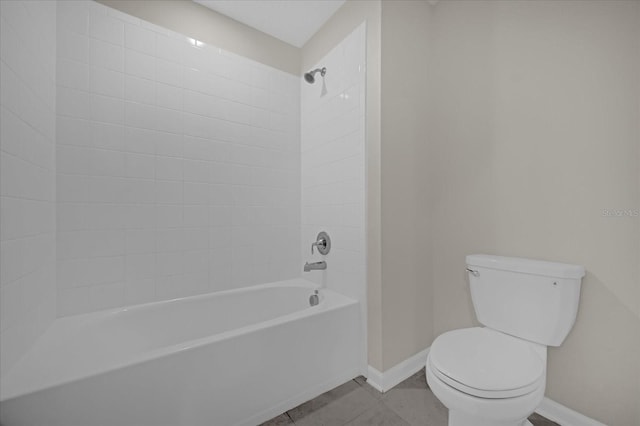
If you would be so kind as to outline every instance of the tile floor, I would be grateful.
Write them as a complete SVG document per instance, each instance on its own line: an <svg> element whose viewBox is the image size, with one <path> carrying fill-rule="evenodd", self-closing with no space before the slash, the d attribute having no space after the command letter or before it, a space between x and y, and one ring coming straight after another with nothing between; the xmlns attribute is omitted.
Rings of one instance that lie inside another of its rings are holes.
<svg viewBox="0 0 640 426"><path fill-rule="evenodd" d="M289 425L324 426L447 426L447 409L440 403L427 386L424 369L383 394L368 385L364 376L354 379L294 408L283 414L262 424L261 426L282 426ZM558 424L534 413L529 419L535 426L559 426Z"/></svg>

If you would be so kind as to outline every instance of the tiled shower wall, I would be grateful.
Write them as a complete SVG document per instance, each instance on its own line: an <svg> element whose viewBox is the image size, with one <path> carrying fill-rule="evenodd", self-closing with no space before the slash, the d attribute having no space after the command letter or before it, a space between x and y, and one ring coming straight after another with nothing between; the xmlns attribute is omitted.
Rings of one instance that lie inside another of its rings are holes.
<svg viewBox="0 0 640 426"><path fill-rule="evenodd" d="M303 277L360 300L364 319L366 306L365 193L365 24L362 24L331 51L317 64L318 68L327 67L325 78L316 73L316 84L301 83L302 110L301 143L302 177L302 260L307 261L327 260L327 270L307 272ZM311 255L310 248L318 232L327 231L332 240L332 247L328 256Z"/></svg>
<svg viewBox="0 0 640 426"><path fill-rule="evenodd" d="M25 352L56 316L55 265L55 115L56 6L52 1L0 1L0 103L1 107L0 170L0 373L4 373Z"/></svg>
<svg viewBox="0 0 640 426"><path fill-rule="evenodd" d="M58 48L57 69L58 99L57 138L58 312L60 316L238 287L300 276L300 216L299 79L290 75L164 29L93 2L61 1L58 7Z"/></svg>

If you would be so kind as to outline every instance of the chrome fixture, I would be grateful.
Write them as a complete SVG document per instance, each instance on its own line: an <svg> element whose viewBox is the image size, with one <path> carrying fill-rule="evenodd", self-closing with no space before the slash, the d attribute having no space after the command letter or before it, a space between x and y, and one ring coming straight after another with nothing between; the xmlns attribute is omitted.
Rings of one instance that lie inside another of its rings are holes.
<svg viewBox="0 0 640 426"><path fill-rule="evenodd" d="M477 270L473 270L469 268L466 268L466 271L473 275L474 277L478 277L480 275L478 271Z"/></svg>
<svg viewBox="0 0 640 426"><path fill-rule="evenodd" d="M319 291L317 290L315 290L313 296L312 294L309 298L309 302L310 306L315 306L319 304Z"/></svg>
<svg viewBox="0 0 640 426"><path fill-rule="evenodd" d="M326 67L322 67L324 68L318 68L312 71L305 73L304 76L305 81L309 83L309 84L313 84L315 82L315 78L314 75L319 72L322 77L324 77L326 73Z"/></svg>
<svg viewBox="0 0 640 426"><path fill-rule="evenodd" d="M313 263L306 262L304 266L304 272L308 272L312 270L325 270L327 269L327 265L325 261L321 261L317 262L313 262Z"/></svg>
<svg viewBox="0 0 640 426"><path fill-rule="evenodd" d="M326 232L322 231L317 235L316 242L312 243L311 248L311 254L314 254L314 246L317 247L319 253L323 255L327 255L331 248L331 241L329 236Z"/></svg>

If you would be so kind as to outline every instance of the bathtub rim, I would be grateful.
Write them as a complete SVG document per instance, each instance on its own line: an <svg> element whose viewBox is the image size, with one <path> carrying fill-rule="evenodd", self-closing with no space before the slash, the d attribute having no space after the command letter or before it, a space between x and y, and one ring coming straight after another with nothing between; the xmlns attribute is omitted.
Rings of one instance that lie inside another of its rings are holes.
<svg viewBox="0 0 640 426"><path fill-rule="evenodd" d="M192 300L212 298L229 294L238 294L245 293L260 289L284 287L299 288L314 290L320 290L320 294L325 293L317 306L308 306L303 309L263 321L215 334L174 344L143 352L130 357L126 361L110 364L104 368L92 369L88 374L72 374L63 379L49 381L39 385L29 385L21 386L10 383L6 383L22 366L33 347L2 377L0 388L3 392L0 396L0 403L13 399L99 376L114 371L148 362L184 351L196 349L214 343L300 319L339 309L360 303L359 301L308 281L301 278L296 278L285 280L218 292L208 293L103 310L94 312L59 318L55 321L48 330L55 326L56 322L84 321L89 324L103 320L123 312L152 309L173 303L187 303Z"/></svg>

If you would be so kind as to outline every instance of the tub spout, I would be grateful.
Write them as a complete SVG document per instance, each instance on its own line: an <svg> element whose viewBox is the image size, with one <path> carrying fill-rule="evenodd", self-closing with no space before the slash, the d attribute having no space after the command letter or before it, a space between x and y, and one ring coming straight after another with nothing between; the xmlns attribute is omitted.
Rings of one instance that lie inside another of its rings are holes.
<svg viewBox="0 0 640 426"><path fill-rule="evenodd" d="M312 270L324 270L328 267L325 261L320 261L318 262L314 262L312 263L306 262L304 266L304 272L308 272Z"/></svg>

